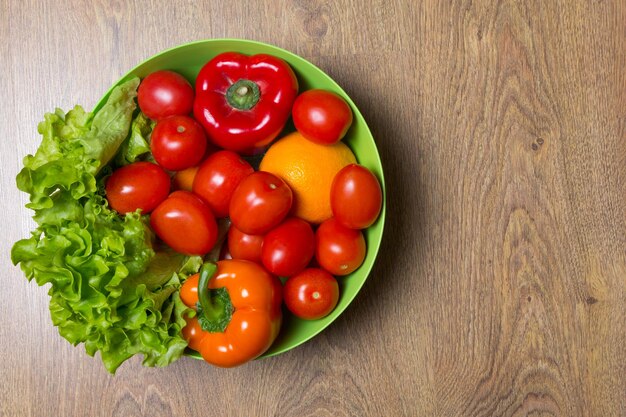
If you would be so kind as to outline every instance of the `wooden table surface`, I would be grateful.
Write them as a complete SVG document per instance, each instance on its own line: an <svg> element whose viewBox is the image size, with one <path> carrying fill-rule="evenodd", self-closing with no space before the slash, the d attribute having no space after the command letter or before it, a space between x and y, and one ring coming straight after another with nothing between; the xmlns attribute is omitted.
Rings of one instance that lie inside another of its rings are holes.
<svg viewBox="0 0 626 417"><path fill-rule="evenodd" d="M0 303L0 416L19 416L626 416L626 9L624 1L346 1L302 0L193 2L85 1L55 2L0 0L0 31L2 111L0 126L2 240L2 299ZM12 242L27 236L34 224L14 180L24 155L34 152L40 140L36 128L44 113L58 106L67 110L78 102L90 109L103 92L128 69L163 49L192 40L235 36L268 42L297 53L325 70L351 95L372 128L386 171L388 215L383 247L370 279L349 309L321 335L291 352L229 370L215 369L187 357L164 369L142 368L139 357L126 362L113 378L80 347L73 347L58 335L49 318L47 290L28 282L8 258Z"/></svg>

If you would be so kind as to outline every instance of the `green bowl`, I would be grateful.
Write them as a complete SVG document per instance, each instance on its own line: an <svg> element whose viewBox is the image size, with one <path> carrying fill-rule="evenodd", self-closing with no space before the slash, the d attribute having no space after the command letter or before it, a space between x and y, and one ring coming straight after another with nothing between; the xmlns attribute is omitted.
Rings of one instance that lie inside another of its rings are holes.
<svg viewBox="0 0 626 417"><path fill-rule="evenodd" d="M354 114L354 122L343 141L354 151L359 163L372 171L378 178L385 196L385 187L382 166L374 139L363 117L353 102L341 87L319 68L306 60L281 48L255 41L235 39L214 39L187 43L164 51L146 60L131 70L114 85L102 98L96 106L96 111L104 104L112 88L133 76L144 77L157 70L169 69L180 73L193 83L202 66L216 55L229 51L235 51L249 55L261 53L271 54L281 58L291 65L298 78L301 92L313 88L329 90L341 95L350 105ZM280 334L272 346L262 357L273 356L287 351L311 339L332 323L348 306L356 296L367 278L373 266L381 243L386 209L383 201L383 207L379 218L374 225L364 231L367 247L366 257L361 267L351 274L338 279L340 287L340 297L337 307L327 316L319 320L307 321L298 319L286 312ZM200 357L196 352L190 352L189 356ZM294 128L287 126L284 133Z"/></svg>

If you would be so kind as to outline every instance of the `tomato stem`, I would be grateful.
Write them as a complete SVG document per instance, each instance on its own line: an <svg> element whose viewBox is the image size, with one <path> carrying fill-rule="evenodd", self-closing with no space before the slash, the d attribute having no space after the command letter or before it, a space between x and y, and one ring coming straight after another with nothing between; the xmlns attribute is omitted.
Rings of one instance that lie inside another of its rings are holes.
<svg viewBox="0 0 626 417"><path fill-rule="evenodd" d="M226 92L226 99L229 105L234 108L240 110L249 110L257 104L260 98L260 90L258 85L253 81L245 79L240 79L231 85Z"/></svg>

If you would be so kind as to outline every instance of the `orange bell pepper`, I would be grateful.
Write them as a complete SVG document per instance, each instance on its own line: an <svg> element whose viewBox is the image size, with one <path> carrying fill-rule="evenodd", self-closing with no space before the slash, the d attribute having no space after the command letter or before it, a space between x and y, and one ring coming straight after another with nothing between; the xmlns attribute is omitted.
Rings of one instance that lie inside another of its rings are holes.
<svg viewBox="0 0 626 417"><path fill-rule="evenodd" d="M207 362L220 367L234 367L256 358L269 348L278 334L282 318L281 304L282 300L282 286L279 280L258 264L242 260L223 260L216 263L204 263L200 273L187 278L180 291L182 301L188 306L197 310L197 315L187 320L187 325L183 329L183 335L191 349L198 351Z"/></svg>

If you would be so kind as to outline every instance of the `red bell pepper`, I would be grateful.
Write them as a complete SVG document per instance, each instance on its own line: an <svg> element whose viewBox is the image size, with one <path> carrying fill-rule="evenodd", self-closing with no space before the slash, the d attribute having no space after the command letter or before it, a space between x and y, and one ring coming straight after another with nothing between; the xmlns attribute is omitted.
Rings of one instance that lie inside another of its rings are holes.
<svg viewBox="0 0 626 417"><path fill-rule="evenodd" d="M197 308L197 315L187 320L187 324L183 329L183 336L188 342L189 347L199 352L206 361L219 367L231 367L240 365L259 356L269 348L278 334L282 318L282 286L280 281L258 264L242 260L223 260L216 263L205 263L202 267L200 273L190 277L184 282L180 293L181 299L188 307Z"/></svg>
<svg viewBox="0 0 626 417"><path fill-rule="evenodd" d="M286 62L272 55L262 54L249 56L234 52L228 52L217 55L200 70L196 80L196 94L194 102L194 116L204 127L210 140L220 147L240 153L251 154L259 152L276 138L289 118L293 103L298 91L298 81L293 71Z"/></svg>

